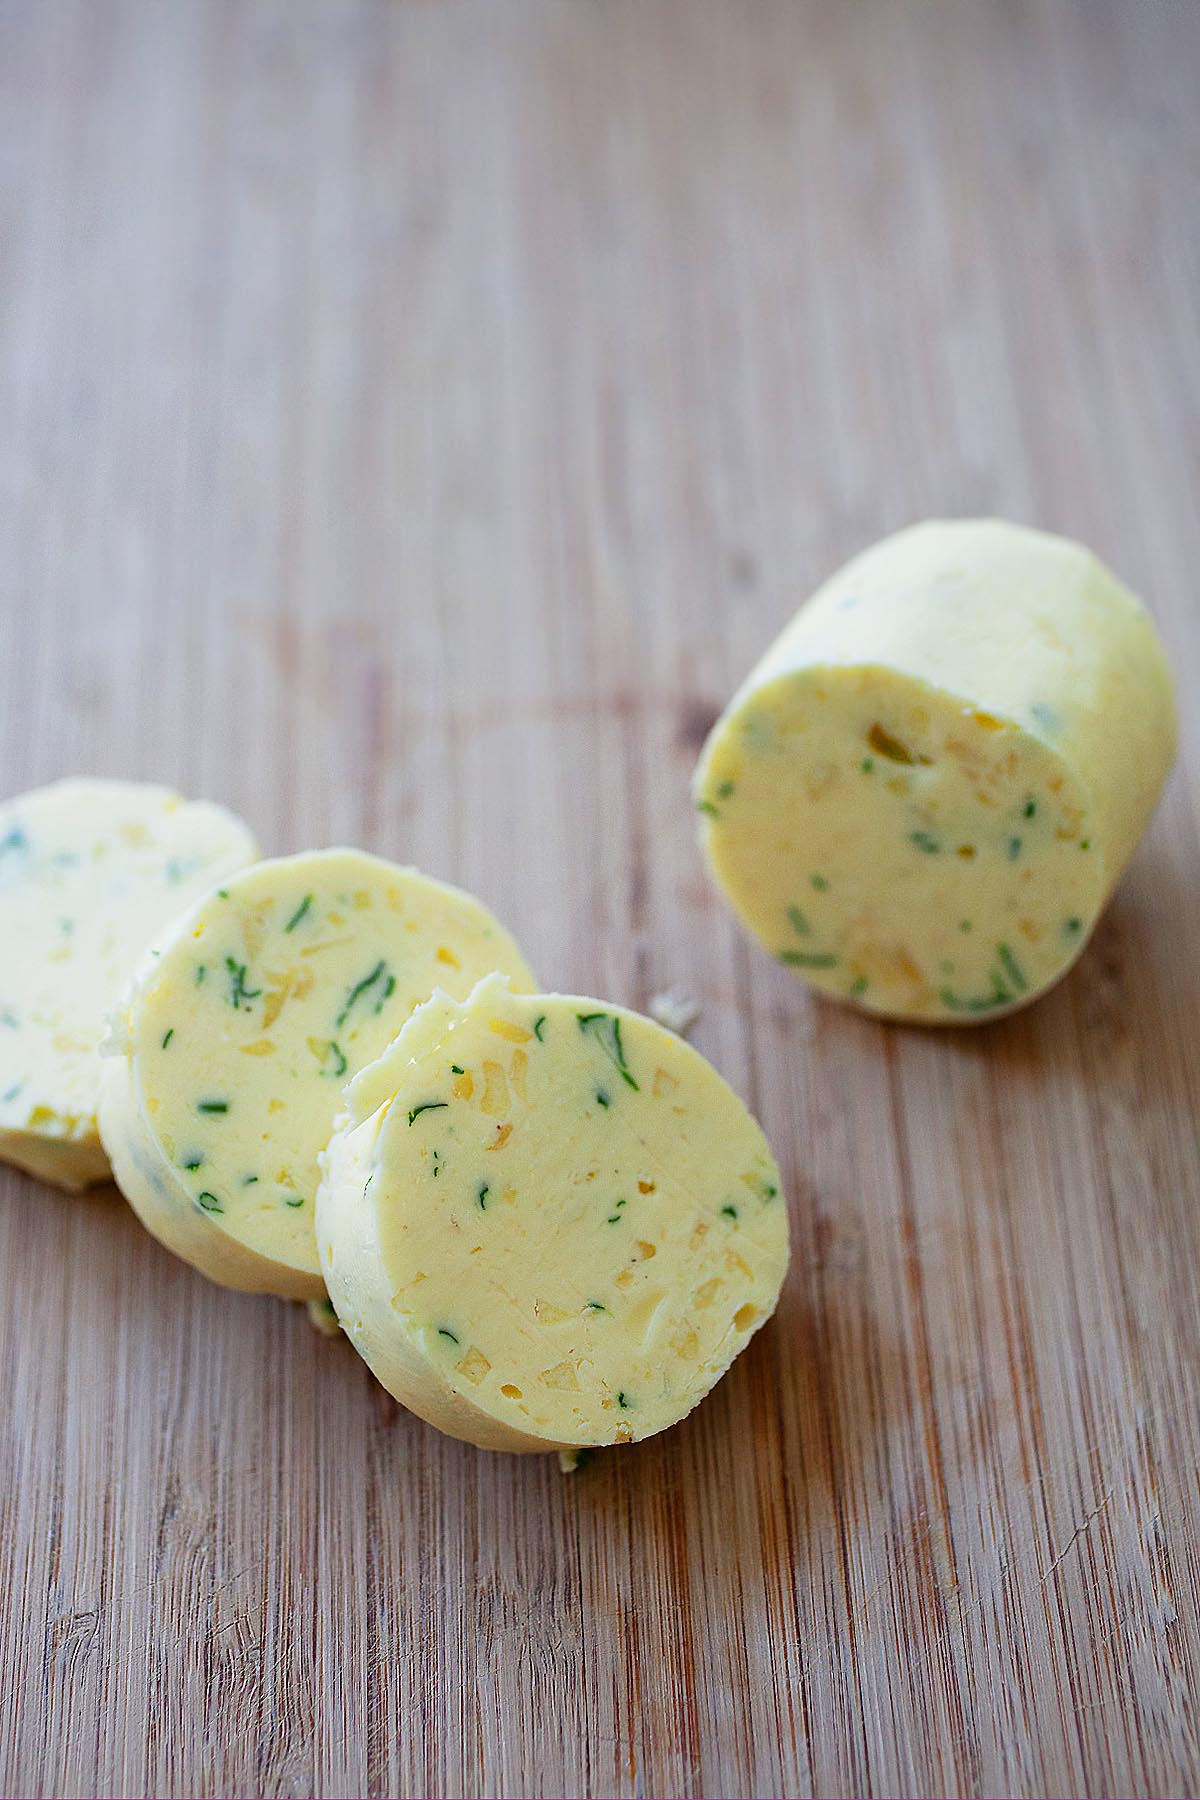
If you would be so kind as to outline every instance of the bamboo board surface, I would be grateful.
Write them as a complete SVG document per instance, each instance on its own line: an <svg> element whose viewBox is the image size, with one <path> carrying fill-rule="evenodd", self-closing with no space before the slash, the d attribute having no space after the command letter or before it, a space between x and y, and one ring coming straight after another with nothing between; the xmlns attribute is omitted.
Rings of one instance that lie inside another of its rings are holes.
<svg viewBox="0 0 1200 1800"><path fill-rule="evenodd" d="M0 762L6 794L72 771L164 780L242 810L272 852L348 839L471 887L515 929L545 982L638 1005L676 984L703 1004L694 1040L748 1099L780 1155L792 1206L795 1264L776 1320L687 1424L566 1480L551 1461L476 1453L402 1415L345 1345L317 1338L299 1308L222 1293L167 1256L114 1197L68 1198L0 1172L0 1788L5 1794L557 1795L1185 1793L1200 1785L1200 734L1200 329L1200 12L1186 5L821 5L685 0L429 5L363 0L1 0L0 17ZM1171 647L1184 699L1184 756L1152 832L1078 970L1034 1010L972 1033L890 1029L821 1003L747 943L706 881L695 845L687 775L711 716L804 594L850 552L914 517L994 511L1083 537L1149 599Z"/></svg>

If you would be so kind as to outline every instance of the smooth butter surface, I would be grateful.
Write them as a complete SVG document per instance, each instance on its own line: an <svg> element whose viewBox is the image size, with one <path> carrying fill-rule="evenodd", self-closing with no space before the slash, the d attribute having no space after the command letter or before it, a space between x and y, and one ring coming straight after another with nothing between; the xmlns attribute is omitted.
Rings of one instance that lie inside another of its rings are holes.
<svg viewBox="0 0 1200 1800"><path fill-rule="evenodd" d="M465 994L485 972L501 968L522 986L534 981L512 939L472 896L355 850L333 850L265 862L206 897L142 966L116 1037L121 1055L108 1064L101 1106L101 1129L121 1186L151 1231L212 1278L236 1287L309 1299L323 1293L313 1233L318 1166L347 1079L379 1053L437 984Z"/></svg>
<svg viewBox="0 0 1200 1800"><path fill-rule="evenodd" d="M76 1188L107 1178L110 1166L99 1141L95 1117L100 1079L99 1046L109 1013L152 937L215 881L253 861L258 851L246 825L217 805L188 801L162 787L101 780L65 780L19 797L0 806L0 1157L67 1188Z"/></svg>
<svg viewBox="0 0 1200 1800"><path fill-rule="evenodd" d="M817 987L888 1015L942 1022L975 1020L1022 1005L1060 976L1077 956L1149 819L1175 752L1175 709L1166 659L1146 611L1088 551L1061 539L991 520L920 526L878 545L837 574L797 616L746 683L710 737L695 776L703 839L716 876L748 927L771 951Z"/></svg>
<svg viewBox="0 0 1200 1800"><path fill-rule="evenodd" d="M350 1115L331 1142L318 1202L318 1237L328 1288L344 1329L387 1388L408 1407L448 1432L491 1449L537 1450L638 1440L676 1423L702 1398L774 1308L788 1259L787 1213L777 1169L761 1130L717 1073L687 1044L647 1018L584 997L515 995L492 979L461 1004L437 995L410 1022L381 1062L365 1070L349 1091Z"/></svg>

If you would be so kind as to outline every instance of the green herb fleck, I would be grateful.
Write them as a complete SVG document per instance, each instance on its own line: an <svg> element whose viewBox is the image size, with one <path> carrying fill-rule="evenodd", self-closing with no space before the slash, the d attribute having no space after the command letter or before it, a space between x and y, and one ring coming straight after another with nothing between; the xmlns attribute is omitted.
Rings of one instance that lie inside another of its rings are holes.
<svg viewBox="0 0 1200 1800"><path fill-rule="evenodd" d="M543 1036L543 1029L546 1023L546 1015L540 1015L538 1019L534 1022L533 1029L534 1036L539 1042L544 1041Z"/></svg>
<svg viewBox="0 0 1200 1800"><path fill-rule="evenodd" d="M807 952L786 949L779 953L779 959L789 966L819 969L835 967L838 959L833 953Z"/></svg>
<svg viewBox="0 0 1200 1800"><path fill-rule="evenodd" d="M452 1064L449 1071L457 1075L462 1075L465 1071L463 1067L456 1064Z"/></svg>
<svg viewBox="0 0 1200 1800"><path fill-rule="evenodd" d="M718 800L727 800L732 797L735 791L735 783L731 780L726 780L721 782L716 791Z"/></svg>
<svg viewBox="0 0 1200 1800"><path fill-rule="evenodd" d="M774 1183L768 1181L763 1175L756 1173L749 1173L742 1176L743 1182L765 1200L775 1198L779 1192ZM764 1164L764 1159L760 1157L755 1157L756 1164Z"/></svg>
<svg viewBox="0 0 1200 1800"><path fill-rule="evenodd" d="M229 897L229 893L227 889L222 887L216 890L216 896L226 901Z"/></svg>
<svg viewBox="0 0 1200 1800"><path fill-rule="evenodd" d="M389 973L378 1000L375 1005L373 1011L375 1015L379 1014L394 991L396 986L395 976Z"/></svg>
<svg viewBox="0 0 1200 1800"><path fill-rule="evenodd" d="M246 1186L258 1183L259 1179L258 1174L248 1174L242 1178L242 1185Z"/></svg>
<svg viewBox="0 0 1200 1800"><path fill-rule="evenodd" d="M246 984L247 966L244 962L240 964L231 956L226 956L225 965L230 981L230 1004L236 1008L242 1007L242 1002L247 1002L262 994L262 989L250 989ZM242 1010L250 1010L249 1006L245 1006Z"/></svg>
<svg viewBox="0 0 1200 1800"><path fill-rule="evenodd" d="M871 773L874 768L874 762L872 757L865 757L861 764L861 771L864 773Z"/></svg>
<svg viewBox="0 0 1200 1800"><path fill-rule="evenodd" d="M196 968L194 980L196 985L202 984L206 977L206 965L200 963Z"/></svg>
<svg viewBox="0 0 1200 1800"><path fill-rule="evenodd" d="M851 997L859 997L866 991L869 984L868 979L864 974L858 974L852 983L849 992Z"/></svg>
<svg viewBox="0 0 1200 1800"><path fill-rule="evenodd" d="M1080 849L1085 852L1090 849L1090 839L1082 839L1080 845Z"/></svg>
<svg viewBox="0 0 1200 1800"><path fill-rule="evenodd" d="M368 974L350 989L345 1003L334 1023L339 1027L344 1024L355 1004L384 974L387 964L381 958Z"/></svg>
<svg viewBox="0 0 1200 1800"><path fill-rule="evenodd" d="M166 1049L173 1038L174 1032L174 1028L169 1028L161 1040L161 1048Z"/></svg>
<svg viewBox="0 0 1200 1800"><path fill-rule="evenodd" d="M714 818L719 816L717 807L710 801L706 799L701 799L696 801L696 810L704 814Z"/></svg>
<svg viewBox="0 0 1200 1800"><path fill-rule="evenodd" d="M307 914L312 904L314 895L308 892L284 927L285 933L291 933Z"/></svg>
<svg viewBox="0 0 1200 1800"><path fill-rule="evenodd" d="M1007 851L1007 856L1008 860L1013 861L1017 860L1020 855L1022 847L1022 838L1014 836L1008 840Z"/></svg>
<svg viewBox="0 0 1200 1800"><path fill-rule="evenodd" d="M969 933L972 929L972 923L968 918L960 920L958 928L961 933Z"/></svg>
<svg viewBox="0 0 1200 1800"><path fill-rule="evenodd" d="M184 1161L183 1168L188 1171L195 1171L202 1165L205 1159L202 1153L191 1157Z"/></svg>
<svg viewBox="0 0 1200 1800"><path fill-rule="evenodd" d="M617 1402L619 1407L624 1410L630 1409L633 1404L632 1399L623 1391L619 1391L617 1395Z"/></svg>
<svg viewBox="0 0 1200 1800"><path fill-rule="evenodd" d="M997 954L1005 975L1018 991L1025 991L1029 985L1010 947L1005 943L999 943L997 947ZM997 988L1001 985L998 981Z"/></svg>
<svg viewBox="0 0 1200 1800"><path fill-rule="evenodd" d="M815 891L821 893L826 892L829 888L830 884L828 879L821 874L817 873L810 874L810 884Z"/></svg>
<svg viewBox="0 0 1200 1800"><path fill-rule="evenodd" d="M798 906L791 904L786 909L787 916L794 930L800 935L809 935L811 929L810 924L806 916Z"/></svg>
<svg viewBox="0 0 1200 1800"><path fill-rule="evenodd" d="M940 854L941 846L940 840L930 833L923 830L917 830L909 834L909 840L915 848L926 854Z"/></svg>
<svg viewBox="0 0 1200 1800"><path fill-rule="evenodd" d="M589 1300L586 1304L586 1309L602 1312L607 1310L604 1304L596 1300Z"/></svg>
<svg viewBox="0 0 1200 1800"><path fill-rule="evenodd" d="M989 995L961 997L947 987L939 991L939 999L948 1010L978 1014L984 1013L1011 1004L1013 996L994 975L994 987Z"/></svg>
<svg viewBox="0 0 1200 1800"><path fill-rule="evenodd" d="M224 1208L216 1195L207 1191L202 1191L196 1195L197 1203L205 1210L209 1212L223 1212Z"/></svg>
<svg viewBox="0 0 1200 1800"><path fill-rule="evenodd" d="M305 1203L304 1198L299 1196L287 1197L285 1195L284 1204L291 1209L297 1209L302 1207Z"/></svg>
<svg viewBox="0 0 1200 1800"><path fill-rule="evenodd" d="M640 1091L638 1083L630 1072L622 1045L620 1020L616 1016L601 1012L577 1016L581 1031L594 1039L628 1085L636 1091Z"/></svg>
<svg viewBox="0 0 1200 1800"><path fill-rule="evenodd" d="M408 1123L410 1127L414 1124L416 1119L422 1114L430 1110L445 1109L449 1104L445 1102L427 1102L419 1105L408 1113Z"/></svg>
<svg viewBox="0 0 1200 1800"><path fill-rule="evenodd" d="M1082 930L1082 919L1078 917L1073 917L1067 919L1064 928L1068 934L1074 935Z"/></svg>
<svg viewBox="0 0 1200 1800"><path fill-rule="evenodd" d="M1023 809L1023 816L1028 819L1035 817L1037 812L1037 802L1033 797L1026 800Z"/></svg>
<svg viewBox="0 0 1200 1800"><path fill-rule="evenodd" d="M206 1100L197 1103L197 1111L204 1114L228 1114L230 1103L226 1100Z"/></svg>
<svg viewBox="0 0 1200 1800"><path fill-rule="evenodd" d="M487 1199L490 1192L489 1184L483 1182L478 1191L477 1198L480 1210L487 1211Z"/></svg>
<svg viewBox="0 0 1200 1800"><path fill-rule="evenodd" d="M721 1215L736 1220L738 1217L738 1211L736 1207L731 1204L725 1204L720 1209Z"/></svg>
<svg viewBox="0 0 1200 1800"><path fill-rule="evenodd" d="M337 1042L332 1040L324 1041L312 1039L309 1044L321 1064L320 1074L324 1078L338 1079L345 1074L348 1065L346 1056Z"/></svg>
<svg viewBox="0 0 1200 1800"><path fill-rule="evenodd" d="M440 1327L438 1330L438 1335L447 1339L457 1345L460 1341L457 1335L448 1328Z"/></svg>
<svg viewBox="0 0 1200 1800"><path fill-rule="evenodd" d="M596 1099L598 1103L602 1108L607 1109L610 1107L610 1099L607 1093L602 1090L597 1090L596 1095Z"/></svg>

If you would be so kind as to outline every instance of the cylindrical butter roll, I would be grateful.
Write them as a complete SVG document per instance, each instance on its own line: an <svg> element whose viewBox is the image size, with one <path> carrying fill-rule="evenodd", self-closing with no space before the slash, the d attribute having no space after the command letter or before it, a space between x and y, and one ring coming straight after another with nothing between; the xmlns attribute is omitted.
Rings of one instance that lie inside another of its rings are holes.
<svg viewBox="0 0 1200 1800"><path fill-rule="evenodd" d="M1176 720L1171 678L1161 641L1144 607L1090 552L1070 541L998 521L927 522L885 540L835 574L794 618L739 691L709 737L694 778L703 842L717 879L747 927L768 949L818 989L888 1016L926 1022L970 1022L1027 1004L1075 961L1148 822L1175 754Z"/></svg>
<svg viewBox="0 0 1200 1800"><path fill-rule="evenodd" d="M101 1078L100 1044L108 1015L151 940L214 882L255 860L257 849L248 827L220 806L186 800L165 787L91 778L60 781L0 805L0 1158L69 1190L109 1178L109 1162L100 1142L95 1118Z"/></svg>
<svg viewBox="0 0 1200 1800"><path fill-rule="evenodd" d="M182 918L142 964L116 1025L101 1092L100 1132L122 1190L152 1234L210 1278L231 1287L307 1300L324 1294L313 1228L318 1166L348 1079L379 1055L414 1008L439 987L467 994L484 973L499 969L527 988L534 980L513 941L478 900L439 882L356 850L330 850L263 862L214 891Z"/></svg>
<svg viewBox="0 0 1200 1800"><path fill-rule="evenodd" d="M635 1441L676 1423L699 1402L774 1309L787 1263L789 1227L777 1169L761 1131L736 1095L694 1049L649 1019L594 1000L559 995L519 996L493 976L462 1003L438 993L411 1018L385 1056L358 1076L325 1158L316 1212L322 1268L343 1329L385 1386L405 1405L444 1431L486 1448L540 1452Z"/></svg>

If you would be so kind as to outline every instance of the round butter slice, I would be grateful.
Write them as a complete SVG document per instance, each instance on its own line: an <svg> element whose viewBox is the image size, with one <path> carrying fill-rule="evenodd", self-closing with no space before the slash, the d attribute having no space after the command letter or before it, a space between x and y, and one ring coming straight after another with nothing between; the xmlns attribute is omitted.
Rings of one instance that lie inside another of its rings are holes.
<svg viewBox="0 0 1200 1800"><path fill-rule="evenodd" d="M99 1048L107 1018L148 944L177 914L216 881L254 861L258 851L246 825L219 806L186 800L164 787L105 780L63 780L0 805L0 1158L67 1189L76 1190L109 1178L109 1164L99 1139L96 1118L101 1066Z"/></svg>
<svg viewBox="0 0 1200 1800"><path fill-rule="evenodd" d="M866 551L827 582L768 651L711 733L694 777L703 843L718 882L752 934L814 987L887 1016L959 1024L995 1016L1031 1001L1074 963L1149 820L1175 755L1177 715L1163 646L1145 609L1087 550L1067 540L993 520L918 525Z"/></svg>
<svg viewBox="0 0 1200 1800"><path fill-rule="evenodd" d="M787 1214L778 1172L765 1138L736 1095L695 1050L650 1019L595 1000L558 995L520 996L492 977L461 1004L439 993L415 1014L383 1058L358 1076L324 1161L316 1222L323 1272L343 1328L388 1391L429 1423L486 1449L542 1451L638 1441L679 1421L703 1398L776 1305L788 1258Z"/></svg>
<svg viewBox="0 0 1200 1800"><path fill-rule="evenodd" d="M114 1035L115 1057L106 1064L100 1111L100 1129L122 1191L155 1237L214 1280L234 1288L309 1300L323 1295L313 1224L318 1165L349 1077L379 1055L414 1008L438 986L466 994L486 971L502 970L524 987L535 981L511 938L478 900L423 875L355 851L333 850L263 862L213 892L183 918L140 968Z"/></svg>

